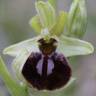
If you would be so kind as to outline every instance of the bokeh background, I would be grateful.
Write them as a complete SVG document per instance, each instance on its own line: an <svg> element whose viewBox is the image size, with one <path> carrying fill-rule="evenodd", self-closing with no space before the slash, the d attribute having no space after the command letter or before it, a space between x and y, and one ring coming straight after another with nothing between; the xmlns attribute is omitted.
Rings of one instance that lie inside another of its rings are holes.
<svg viewBox="0 0 96 96"><path fill-rule="evenodd" d="M34 7L35 0L0 0L0 53L4 59L8 68L11 72L11 65L12 59L11 57L2 55L2 50L6 47L10 45L26 39L31 38L35 35L36 35L29 25L28 22L32 16L33 16L36 14L35 5ZM96 96L96 55L94 51L94 54L86 56L80 56L73 58L73 60L72 64L71 64L74 75L75 76L77 77L77 84L75 88L70 89L69 94L70 92L75 93L67 96ZM88 22L87 31L83 39L90 42L96 47L96 0L86 0L87 2L88 18ZM72 0L57 0L58 4L58 9L60 10L64 10L68 11L70 7ZM2 79L0 77L0 96L1 96L2 93L2 96L10 96L10 95L7 90Z"/></svg>

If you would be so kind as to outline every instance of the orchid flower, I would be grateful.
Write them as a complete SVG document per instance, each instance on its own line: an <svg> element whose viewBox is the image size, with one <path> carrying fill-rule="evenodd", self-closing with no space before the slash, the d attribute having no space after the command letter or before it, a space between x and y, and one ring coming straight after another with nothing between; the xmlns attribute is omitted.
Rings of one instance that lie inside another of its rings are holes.
<svg viewBox="0 0 96 96"><path fill-rule="evenodd" d="M16 77L19 81L19 83L12 78L8 72L4 63L1 57L0 60L0 74L4 80L4 81L8 88L12 96L44 96L50 94L50 96L54 96L52 95L58 96L66 96L66 94L64 95L64 93L68 88L74 84L75 79L72 75L72 70L68 61L68 57L70 57L80 55L87 55L93 53L94 49L94 48L91 43L78 39L81 38L84 33L85 28L84 30L81 25L85 25L86 27L86 16L85 5L84 7L85 1L83 0L74 0L72 4L71 9L69 13L62 11L60 12L59 16L57 15L53 6L48 2L38 1L35 3L37 14L36 16L32 17L32 18L29 23L38 35L35 37L21 42L10 46L4 49L3 54L6 54L14 57L14 59L12 63L13 69L16 73Z"/></svg>

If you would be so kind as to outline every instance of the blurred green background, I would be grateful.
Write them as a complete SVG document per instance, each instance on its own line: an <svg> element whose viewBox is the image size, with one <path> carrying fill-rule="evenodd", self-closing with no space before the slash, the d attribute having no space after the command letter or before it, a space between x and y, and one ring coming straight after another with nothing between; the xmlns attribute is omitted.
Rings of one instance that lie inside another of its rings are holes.
<svg viewBox="0 0 96 96"><path fill-rule="evenodd" d="M12 60L13 59L7 56L2 55L2 50L6 47L10 45L21 41L32 37L37 34L31 29L31 28L28 23L32 16L33 16L36 14L35 5L34 7L35 0L0 0L0 53L3 57L6 63L6 64L12 73L11 64ZM96 96L96 55L94 51L94 54L86 56L80 56L76 57L76 60L71 64L74 75L75 76L77 77L77 86L74 91L74 95L70 95L73 96ZM87 31L83 39L90 42L96 47L96 0L86 0L87 2L88 18L88 22ZM58 4L58 8L59 10L63 10L68 11L70 7L72 0L57 0ZM2 96L10 96L10 95L7 90L4 84L2 79L0 77L0 96L1 96L2 93ZM73 90L70 90L70 92L72 91L73 93Z"/></svg>

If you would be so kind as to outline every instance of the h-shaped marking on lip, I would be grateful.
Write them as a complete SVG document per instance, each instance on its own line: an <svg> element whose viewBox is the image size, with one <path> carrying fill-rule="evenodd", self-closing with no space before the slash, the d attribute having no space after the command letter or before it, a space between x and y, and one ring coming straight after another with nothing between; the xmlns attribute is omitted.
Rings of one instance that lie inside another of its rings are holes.
<svg viewBox="0 0 96 96"><path fill-rule="evenodd" d="M54 69L54 62L51 60L52 59L47 57L47 59L43 57L38 61L36 68L38 73L42 76L42 75L46 75L47 76L51 74L53 69ZM46 59L46 60L45 61L45 59Z"/></svg>

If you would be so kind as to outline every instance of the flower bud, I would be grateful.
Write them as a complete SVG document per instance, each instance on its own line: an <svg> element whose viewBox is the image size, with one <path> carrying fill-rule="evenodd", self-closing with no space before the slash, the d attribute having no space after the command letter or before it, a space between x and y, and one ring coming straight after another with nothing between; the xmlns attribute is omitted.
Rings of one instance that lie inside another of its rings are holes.
<svg viewBox="0 0 96 96"><path fill-rule="evenodd" d="M73 0L73 2L69 12L68 18L68 22L67 26L68 24L67 29L68 32L66 32L66 35L71 37L82 38L85 32L86 32L87 20L87 15L85 3L85 0Z"/></svg>

